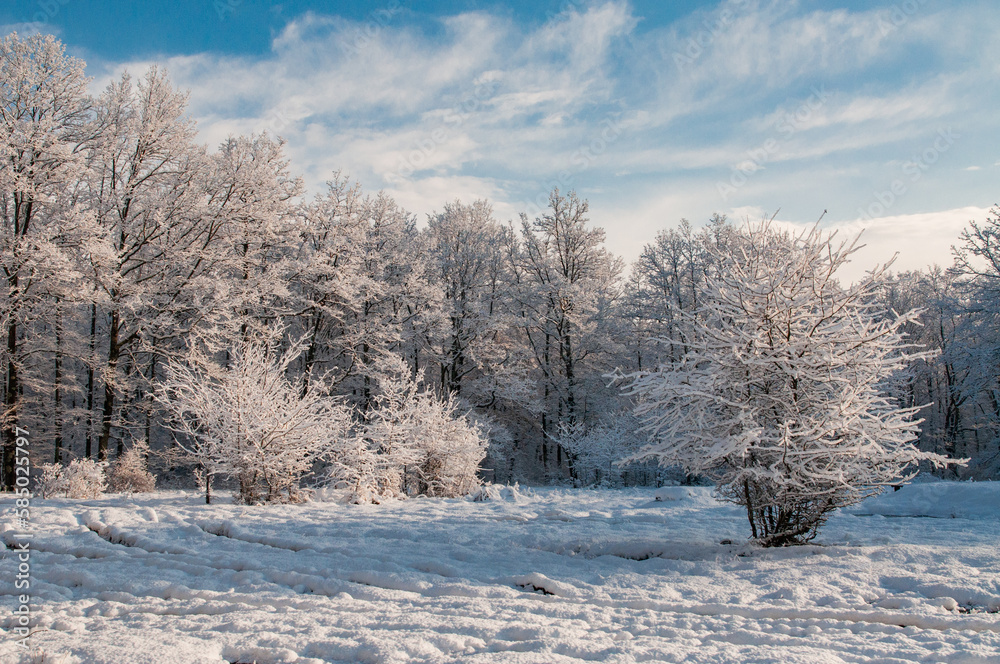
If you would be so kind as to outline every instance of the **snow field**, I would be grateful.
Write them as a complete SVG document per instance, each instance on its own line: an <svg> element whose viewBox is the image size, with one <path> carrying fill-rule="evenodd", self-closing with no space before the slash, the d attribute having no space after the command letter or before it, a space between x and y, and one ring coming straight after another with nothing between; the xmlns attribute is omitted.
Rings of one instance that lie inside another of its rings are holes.
<svg viewBox="0 0 1000 664"><path fill-rule="evenodd" d="M37 500L33 514L32 595L36 610L35 654L54 662L120 663L515 662L519 663L604 662L1000 662L1000 484L915 484L832 516L816 545L765 551L745 545L747 526L739 508L716 502L707 488L664 488L620 491L544 489L498 501L422 499L363 506L320 503L258 507L201 504L196 493L176 492L85 501ZM9 629L16 559L6 549L0 563L1 626ZM0 646L0 662L26 661L8 633ZM13 542L13 518L6 516L0 538Z"/></svg>

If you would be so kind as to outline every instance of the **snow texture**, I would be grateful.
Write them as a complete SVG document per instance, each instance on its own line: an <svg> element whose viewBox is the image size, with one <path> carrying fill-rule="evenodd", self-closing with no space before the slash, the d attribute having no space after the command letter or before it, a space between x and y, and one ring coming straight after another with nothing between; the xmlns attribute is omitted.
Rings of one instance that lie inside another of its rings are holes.
<svg viewBox="0 0 1000 664"><path fill-rule="evenodd" d="M0 644L0 662L41 661L100 664L140 663L497 662L525 663L612 662L963 662L981 664L1000 661L999 484L932 482L911 485L834 514L815 545L766 550L746 544L743 510L715 501L709 488L598 490L541 489L507 493L489 501L425 498L366 506L323 503L260 505L205 504L195 492L165 492L91 500L37 499L34 506L31 569L36 624L34 660L22 656L9 634ZM5 549L0 562L1 627L9 628L17 560ZM10 546L15 541L12 497L3 497L0 536Z"/></svg>

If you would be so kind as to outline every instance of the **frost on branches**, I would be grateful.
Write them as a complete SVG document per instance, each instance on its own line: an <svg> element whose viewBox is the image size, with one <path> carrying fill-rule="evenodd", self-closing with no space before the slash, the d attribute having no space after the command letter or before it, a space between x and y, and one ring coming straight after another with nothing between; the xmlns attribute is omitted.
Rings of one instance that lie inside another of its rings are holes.
<svg viewBox="0 0 1000 664"><path fill-rule="evenodd" d="M295 490L301 477L339 445L349 430L351 418L349 409L327 394L323 380L312 381L305 389L293 384L286 376L286 370L302 351L303 342L294 343L286 350L280 350L281 331L280 327L261 338L247 337L229 353L228 364L214 360L221 354L207 339L193 348L186 362L172 362L156 398L174 415L174 429L185 436L177 443L190 459L198 462L205 472L206 502L210 501L211 476L219 473L236 478L239 487L236 499L244 504L297 499Z"/></svg>
<svg viewBox="0 0 1000 664"><path fill-rule="evenodd" d="M857 241L835 245L816 228L794 237L774 229L766 222L746 230L729 250L714 249L723 268L703 284L694 313L681 311L680 338L669 340L687 350L680 359L652 371L632 374L629 389L637 398L636 414L643 418L652 442L629 460L657 459L715 479L722 498L745 507L754 540L767 547L809 542L832 510L855 503L914 475L916 462L953 463L942 456L920 451L913 444L918 429L917 408L901 408L883 393L883 383L920 353L911 353L900 328L917 317L918 310L900 315L879 310L874 295L886 270L883 266L852 287L842 287L834 276L857 248Z"/></svg>
<svg viewBox="0 0 1000 664"><path fill-rule="evenodd" d="M584 427L582 423L560 427L556 441L565 451L570 461L573 476L577 485L591 485L617 487L625 485L626 474L631 466L619 462L623 455L641 448L645 440L641 432L641 424L631 412L619 412L610 414L589 427Z"/></svg>
<svg viewBox="0 0 1000 664"><path fill-rule="evenodd" d="M458 412L458 405L452 397L440 399L432 392L422 390L410 377L406 366L399 358L388 357L380 362L379 394L372 409L363 414L353 441L334 453L331 475L336 485L351 491L353 502L380 502L383 498L400 497L418 494L451 497L469 494L480 486L479 466L486 455L488 439L482 428Z"/></svg>
<svg viewBox="0 0 1000 664"><path fill-rule="evenodd" d="M96 462L91 459L75 459L65 465L58 463L43 465L41 477L39 479L39 493L44 498L63 496L74 499L95 499L100 498L107 487L105 473L106 462Z"/></svg>
<svg viewBox="0 0 1000 664"><path fill-rule="evenodd" d="M122 493L145 493L152 492L155 488L156 478L148 469L147 459L150 452L149 443L140 440L136 442L121 455L111 466L107 474L109 487L112 491Z"/></svg>

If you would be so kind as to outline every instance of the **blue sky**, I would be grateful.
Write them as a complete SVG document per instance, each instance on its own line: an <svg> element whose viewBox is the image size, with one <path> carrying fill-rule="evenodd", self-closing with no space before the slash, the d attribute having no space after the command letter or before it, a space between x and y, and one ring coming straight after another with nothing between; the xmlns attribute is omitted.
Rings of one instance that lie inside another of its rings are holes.
<svg viewBox="0 0 1000 664"><path fill-rule="evenodd" d="M88 63L96 91L125 68L137 75L154 63L166 68L177 86L190 90L190 109L204 141L214 145L230 134L267 130L286 138L293 166L314 193L339 168L371 190L385 188L420 218L452 199L489 198L501 220L535 212L552 184L589 198L594 222L606 228L611 249L631 260L656 231L686 218L699 225L715 212L754 219L779 210L777 220L791 224L821 223L850 234L864 228L868 248L857 257L857 271L900 252L898 269L950 262L949 248L968 219L981 218L1000 197L996 185L1000 167L1000 56L995 47L1000 13L993 2L914 0L887 2L624 2L589 0L516 3L387 1L374 3L259 2L254 0L180 0L170 3L100 3L77 0L37 0L0 4L0 27L54 33Z"/></svg>

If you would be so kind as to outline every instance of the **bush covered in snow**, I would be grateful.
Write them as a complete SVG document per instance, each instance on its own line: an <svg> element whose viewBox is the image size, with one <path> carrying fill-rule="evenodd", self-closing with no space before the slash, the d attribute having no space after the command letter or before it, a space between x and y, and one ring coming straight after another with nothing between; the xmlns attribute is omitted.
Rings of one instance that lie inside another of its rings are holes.
<svg viewBox="0 0 1000 664"><path fill-rule="evenodd" d="M62 496L75 499L95 499L100 497L106 489L105 463L99 462L89 459L75 459L65 466L60 463L42 465L42 474L38 481L38 491L43 498Z"/></svg>
<svg viewBox="0 0 1000 664"><path fill-rule="evenodd" d="M679 360L633 376L631 391L638 399L637 411L654 441L631 459L655 458L716 479L721 497L745 507L754 539L769 547L811 540L831 510L857 502L913 475L916 462L949 463L944 457L916 449L917 408L901 408L884 394L884 383L913 357L901 331L919 312L895 315L875 307L875 294L885 270L872 272L851 287L841 287L834 275L854 251L857 243L836 246L816 228L796 237L774 230L766 223L743 233L739 243L729 250L713 249L721 270L705 282L697 296L701 307L693 314L680 310L682 335L673 341L687 350Z"/></svg>
<svg viewBox="0 0 1000 664"><path fill-rule="evenodd" d="M341 447L334 456L332 476L336 484L354 492L356 502L377 502L384 498L419 494L450 497L468 494L480 486L479 465L486 454L488 440L481 426L459 412L457 402L451 398L442 399L430 392L422 391L401 366L389 366L380 383L381 393L375 400L375 407L364 416L353 439Z"/></svg>
<svg viewBox="0 0 1000 664"><path fill-rule="evenodd" d="M302 351L304 344L293 342L284 352L280 348L282 329L276 327L260 338L248 337L231 350L228 363L223 365L213 360L213 341L205 336L193 348L184 362L172 362L156 398L173 414L175 430L185 435L178 444L188 458L205 469L206 502L210 500L211 475L222 474L235 478L238 483L236 501L246 504L297 499L298 481L316 462L327 458L347 435L351 422L350 410L329 395L323 380L313 380L305 389L286 378L286 370Z"/></svg>
<svg viewBox="0 0 1000 664"><path fill-rule="evenodd" d="M466 497L474 502L501 502L505 501L518 502L525 498L533 495L530 489L520 487L519 482L512 485L505 485L489 483L484 483Z"/></svg>
<svg viewBox="0 0 1000 664"><path fill-rule="evenodd" d="M149 452L149 445L144 441L137 441L118 458L110 467L107 474L108 484L111 491L121 493L141 493L152 492L155 488L156 478L148 469L147 459Z"/></svg>

